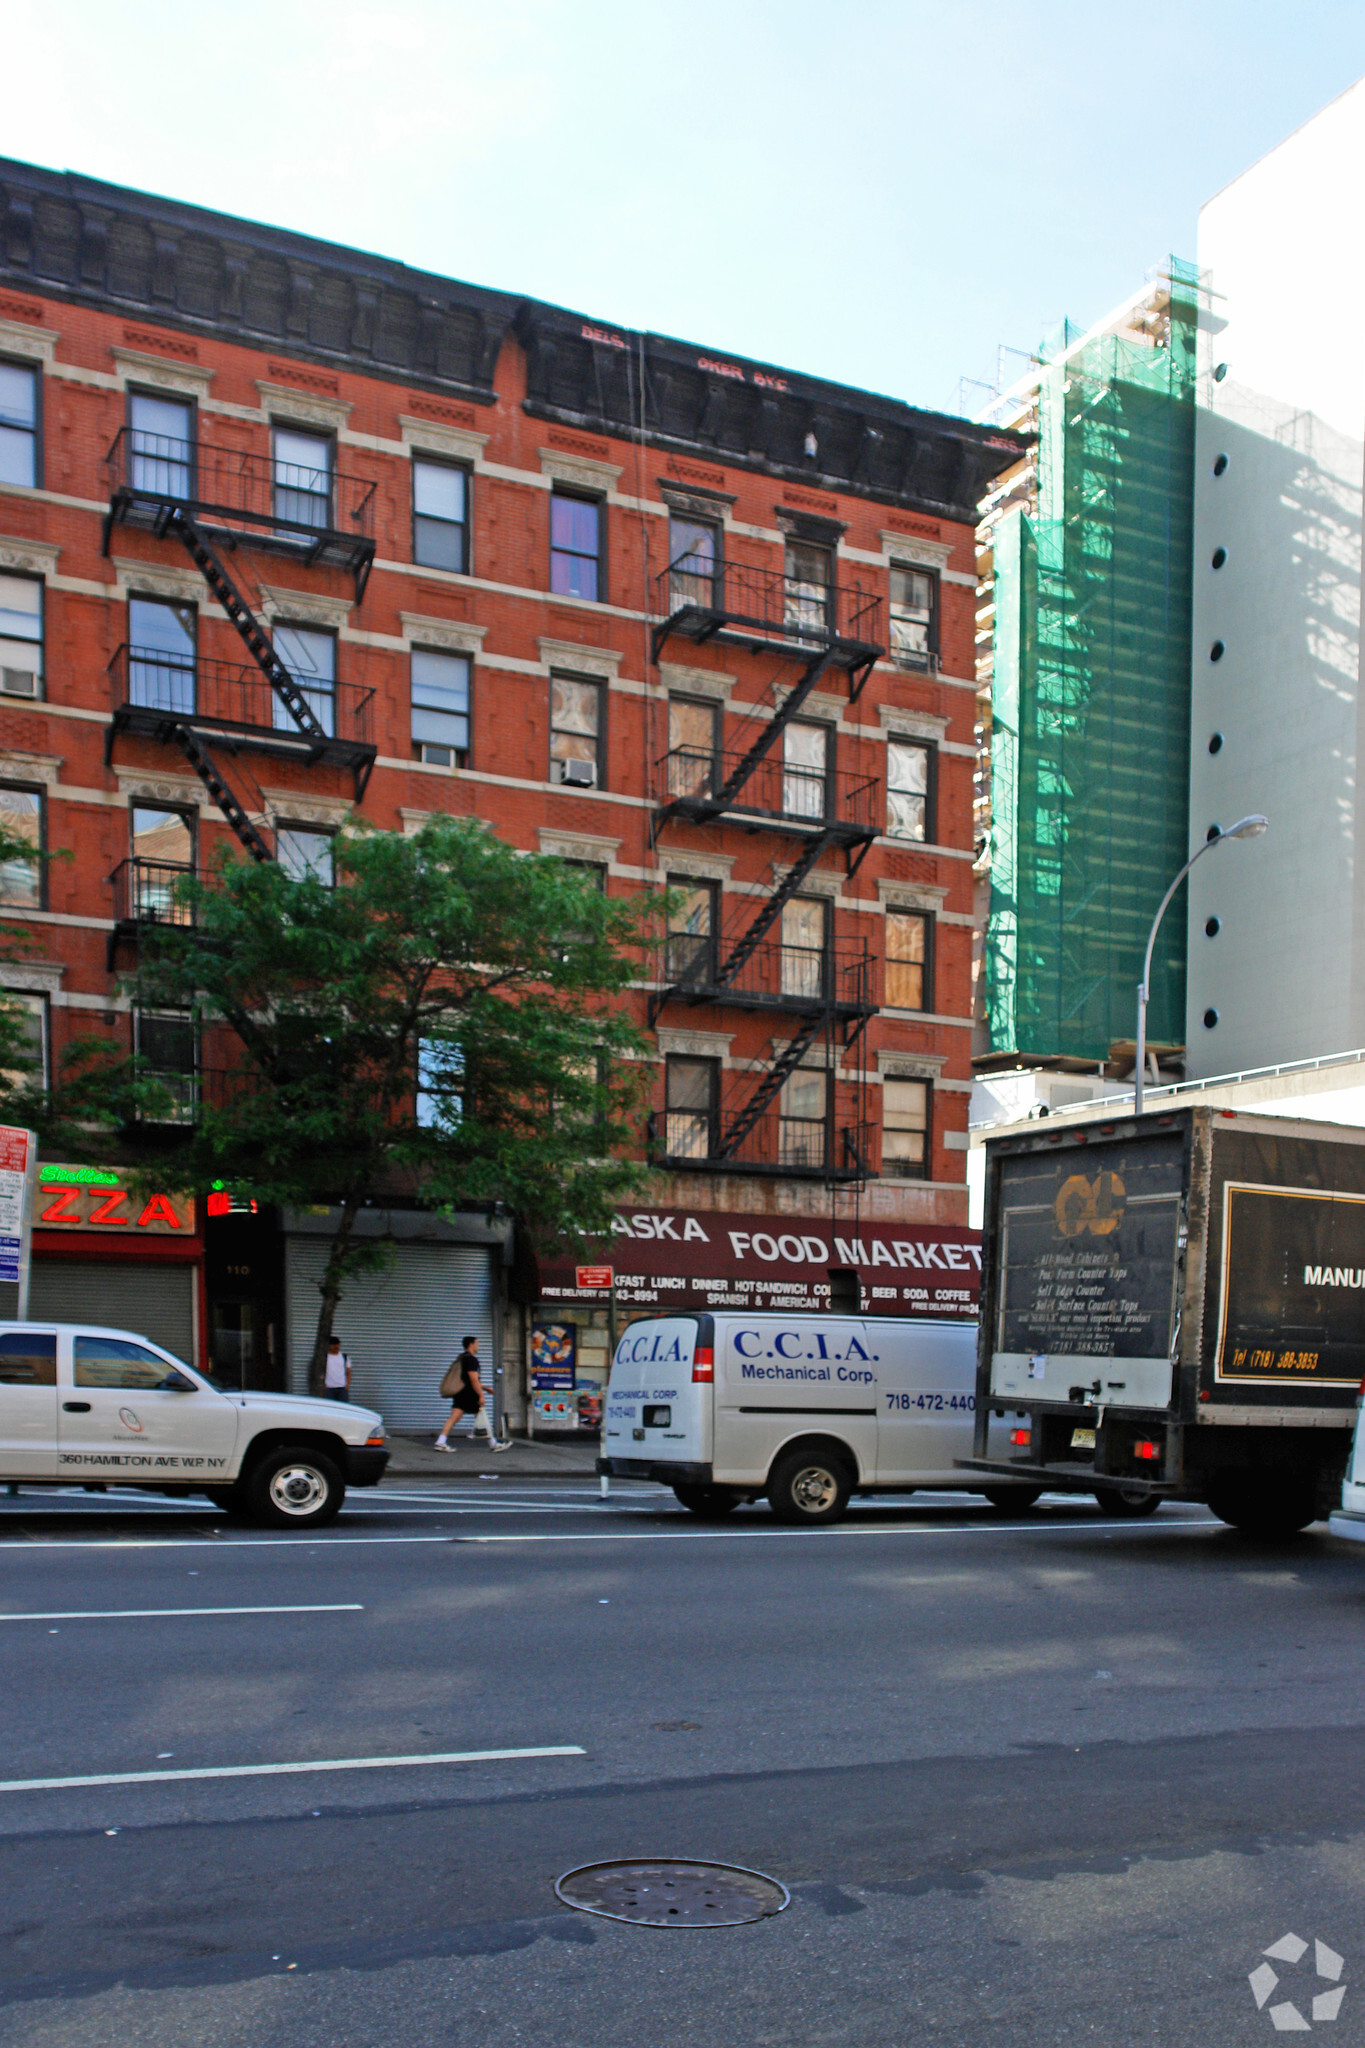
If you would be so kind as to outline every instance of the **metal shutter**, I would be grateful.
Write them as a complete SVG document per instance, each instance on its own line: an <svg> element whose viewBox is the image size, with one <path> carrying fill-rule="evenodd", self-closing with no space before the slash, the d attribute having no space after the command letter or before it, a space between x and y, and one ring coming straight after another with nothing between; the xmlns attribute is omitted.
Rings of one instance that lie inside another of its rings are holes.
<svg viewBox="0 0 1365 2048"><path fill-rule="evenodd" d="M491 1403L495 1389L493 1257L486 1247L406 1244L397 1246L393 1265L382 1273L357 1276L346 1283L334 1326L353 1365L352 1397L381 1411L391 1428L433 1430L449 1411L437 1388L465 1333L477 1334L488 1369L481 1377ZM319 1288L327 1257L327 1241L309 1236L286 1239L286 1272L289 1388L303 1394L317 1325Z"/></svg>
<svg viewBox="0 0 1365 2048"><path fill-rule="evenodd" d="M34 1258L31 1269L29 1318L89 1323L125 1329L144 1336L191 1364L197 1363L195 1321L196 1270L190 1265L163 1265L130 1261L109 1263Z"/></svg>

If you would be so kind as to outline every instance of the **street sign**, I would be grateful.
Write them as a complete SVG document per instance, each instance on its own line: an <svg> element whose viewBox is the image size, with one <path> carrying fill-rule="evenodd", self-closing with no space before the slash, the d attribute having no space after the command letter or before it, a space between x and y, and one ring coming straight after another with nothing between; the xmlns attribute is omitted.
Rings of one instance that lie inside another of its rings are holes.
<svg viewBox="0 0 1365 2048"><path fill-rule="evenodd" d="M19 1317L26 1315L34 1183L36 1176L37 1139L34 1133L22 1128L0 1126L0 1281L19 1284Z"/></svg>
<svg viewBox="0 0 1365 2048"><path fill-rule="evenodd" d="M609 1289L613 1282L613 1269L611 1265L576 1266L576 1286L580 1289Z"/></svg>

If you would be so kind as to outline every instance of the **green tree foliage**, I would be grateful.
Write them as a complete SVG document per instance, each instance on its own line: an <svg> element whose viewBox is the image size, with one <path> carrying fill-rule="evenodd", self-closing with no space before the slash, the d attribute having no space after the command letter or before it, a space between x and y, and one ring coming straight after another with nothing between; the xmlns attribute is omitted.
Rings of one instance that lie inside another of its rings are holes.
<svg viewBox="0 0 1365 2048"><path fill-rule="evenodd" d="M43 1054L38 1022L32 1009L16 995L0 987L0 1123L42 1129L50 1122L51 1111L43 1076ZM30 890L34 873L41 872L49 856L27 839L0 825L0 895L12 903L22 899ZM40 939L32 929L0 917L0 975L5 965L18 964L40 948Z"/></svg>
<svg viewBox="0 0 1365 2048"><path fill-rule="evenodd" d="M278 864L228 863L203 883L188 885L195 926L163 928L145 946L135 994L143 1008L192 1015L206 1047L198 1116L154 1164L190 1182L224 1181L266 1202L339 1211L325 1272L311 1372L316 1385L344 1282L385 1253L353 1232L360 1209L372 1201L418 1200L446 1210L502 1203L542 1240L585 1240L607 1234L614 1208L638 1185L643 1041L618 999L639 966L646 911L640 900L607 899L582 872L552 858L520 855L477 821L435 817L414 835L350 832L334 840L334 880L292 877ZM145 1127L175 1110L156 1074L135 1063L125 1074ZM222 1072L212 1070L214 1045L230 1049Z"/></svg>

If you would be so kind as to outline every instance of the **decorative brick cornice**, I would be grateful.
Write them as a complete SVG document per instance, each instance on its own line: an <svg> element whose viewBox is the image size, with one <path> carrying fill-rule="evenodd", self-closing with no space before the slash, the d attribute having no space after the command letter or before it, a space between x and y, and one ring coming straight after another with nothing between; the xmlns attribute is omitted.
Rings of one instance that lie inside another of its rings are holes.
<svg viewBox="0 0 1365 2048"><path fill-rule="evenodd" d="M282 423L296 422L302 425L322 427L339 433L346 425L353 409L351 402L326 396L313 391L303 391L292 385L257 379L256 384L263 408L273 418L278 417Z"/></svg>
<svg viewBox="0 0 1365 2048"><path fill-rule="evenodd" d="M111 350L119 380L125 384L148 384L195 398L206 398L215 372L212 368L124 346L114 345Z"/></svg>
<svg viewBox="0 0 1365 2048"><path fill-rule="evenodd" d="M536 639L541 661L546 667L615 681L623 655L619 652L543 636Z"/></svg>
<svg viewBox="0 0 1365 2048"><path fill-rule="evenodd" d="M473 625L445 618L435 618L400 610L399 618L404 638L409 646L418 645L475 656L480 653L483 641L489 629L486 625Z"/></svg>
<svg viewBox="0 0 1365 2048"><path fill-rule="evenodd" d="M43 541L0 536L0 569L22 572L48 577L54 574L62 551L60 545Z"/></svg>

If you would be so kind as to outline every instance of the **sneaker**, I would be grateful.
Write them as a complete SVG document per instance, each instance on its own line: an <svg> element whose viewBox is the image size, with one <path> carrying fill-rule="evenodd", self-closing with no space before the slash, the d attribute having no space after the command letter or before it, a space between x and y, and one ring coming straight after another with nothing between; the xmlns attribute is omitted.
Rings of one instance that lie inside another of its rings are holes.
<svg viewBox="0 0 1365 2048"><path fill-rule="evenodd" d="M442 1452L448 1451L452 1448L448 1442L442 1439L437 1439L434 1443L432 1447L435 1451Z"/></svg>
<svg viewBox="0 0 1365 2048"><path fill-rule="evenodd" d="M495 1453L503 1452L509 1450L513 1447L510 1440L499 1441L495 1440L490 1445L490 1450Z"/></svg>

